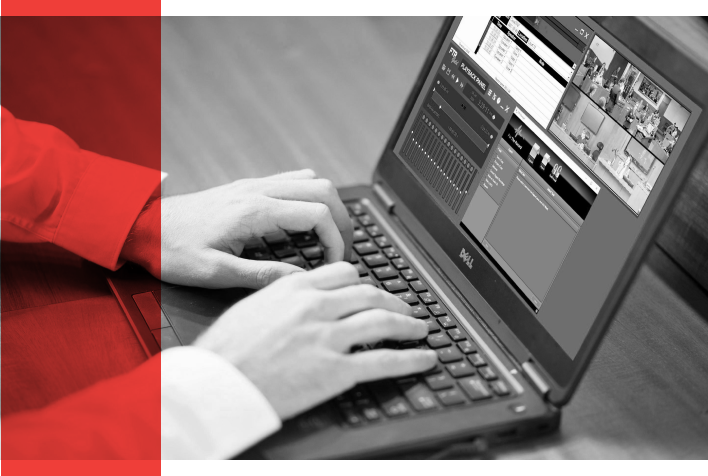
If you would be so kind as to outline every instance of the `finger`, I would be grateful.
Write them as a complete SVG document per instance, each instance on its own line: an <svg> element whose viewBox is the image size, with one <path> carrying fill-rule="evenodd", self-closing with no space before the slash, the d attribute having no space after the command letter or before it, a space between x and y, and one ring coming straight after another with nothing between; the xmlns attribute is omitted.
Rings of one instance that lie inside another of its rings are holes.
<svg viewBox="0 0 708 476"><path fill-rule="evenodd" d="M259 261L240 258L224 252L214 251L214 256L210 263L212 267L207 285L211 288L229 288L236 287L260 289L285 276L296 273L305 273L302 269L294 265L273 261Z"/></svg>
<svg viewBox="0 0 708 476"><path fill-rule="evenodd" d="M333 290L360 283L359 275L356 269L352 264L345 262L337 262L332 264L326 265L298 276L298 280L320 290Z"/></svg>
<svg viewBox="0 0 708 476"><path fill-rule="evenodd" d="M346 356L351 366L351 371L357 382L364 382L409 375L425 371L433 367L437 361L436 351L415 349L403 350L377 349L353 354Z"/></svg>
<svg viewBox="0 0 708 476"><path fill-rule="evenodd" d="M386 340L402 341L423 339L428 333L428 327L426 323L408 316L381 309L372 309L354 315L333 323L330 331L332 348L339 351L343 351L350 348L354 345L370 343Z"/></svg>
<svg viewBox="0 0 708 476"><path fill-rule="evenodd" d="M301 169L303 170L290 171L277 174L265 177L263 180L276 180L280 181L287 180L293 180L314 179L317 177L316 173L310 169Z"/></svg>
<svg viewBox="0 0 708 476"><path fill-rule="evenodd" d="M313 180L283 180L267 182L263 184L265 188L263 193L272 198L287 200L295 200L316 203L322 203L328 206L335 223L341 234L345 245L345 252L350 253L353 239L352 228L352 223L347 210L331 181L323 179ZM343 258L348 261L349 256Z"/></svg>
<svg viewBox="0 0 708 476"><path fill-rule="evenodd" d="M252 233L257 237L280 229L294 231L306 231L315 230L324 248L325 259L329 262L341 261L344 253L344 242L327 206L321 203L312 203L300 201L282 200L273 199L269 197L262 197L263 204L266 213L263 220L257 220L254 224L257 233Z"/></svg>
<svg viewBox="0 0 708 476"><path fill-rule="evenodd" d="M358 285L344 287L325 293L321 300L321 304L316 317L333 320L348 316L371 309L381 309L408 316L412 316L412 308L400 299L389 293L366 284L356 284ZM359 282L358 274L355 282Z"/></svg>

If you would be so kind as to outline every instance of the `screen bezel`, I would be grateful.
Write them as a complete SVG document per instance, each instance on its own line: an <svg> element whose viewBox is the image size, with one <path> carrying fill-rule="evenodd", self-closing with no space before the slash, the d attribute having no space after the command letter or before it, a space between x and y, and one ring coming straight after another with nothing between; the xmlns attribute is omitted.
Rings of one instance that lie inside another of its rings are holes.
<svg viewBox="0 0 708 476"><path fill-rule="evenodd" d="M596 21L584 19L592 28L603 29L653 69L684 73L674 75L673 86L692 102L692 129L678 156L680 157L654 200L654 208L644 223L632 250L621 271L614 280L612 288L575 359L571 359L539 323L534 326L524 325L520 320L528 318L528 310L521 305L515 306L516 298L509 300L509 288L501 286L484 294L489 306L475 307L481 319L493 330L511 331L526 349L546 377L551 387L550 400L559 405L567 402L578 384L636 273L657 231L700 152L706 137L698 132L708 130L708 117L702 113L702 105L708 103L708 95L699 85L708 83L708 73L697 66L683 53L640 21L632 18L607 18ZM374 181L383 182L408 210L415 210L416 225L424 227L441 252L452 258L459 250L461 233L454 223L444 216L433 198L393 152L397 141L443 45L447 46L455 18L447 18L431 49L386 146L374 175ZM452 284L463 290L472 286L465 278L466 271L458 266L460 273L449 274ZM483 278L493 283L498 279L498 274L494 270ZM504 343L503 332L497 334Z"/></svg>

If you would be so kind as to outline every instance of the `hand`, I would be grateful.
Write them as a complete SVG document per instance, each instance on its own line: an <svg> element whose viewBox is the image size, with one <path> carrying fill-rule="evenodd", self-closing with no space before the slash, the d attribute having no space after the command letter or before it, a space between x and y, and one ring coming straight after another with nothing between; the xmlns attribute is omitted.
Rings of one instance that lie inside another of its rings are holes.
<svg viewBox="0 0 708 476"><path fill-rule="evenodd" d="M135 223L121 256L142 265L156 277L171 283L212 288L240 287L261 288L283 276L303 270L290 264L271 261L258 261L239 258L245 243L251 238L282 230L295 231L315 230L324 248L325 260L330 263L347 258L352 242L351 220L331 181L317 178L312 170L301 170L258 179L245 179L196 193L165 198L147 207ZM158 241L160 253L149 253L148 249L154 249Z"/></svg>
<svg viewBox="0 0 708 476"><path fill-rule="evenodd" d="M380 349L348 354L352 345L377 342L381 340L411 340L424 338L428 332L427 324L410 316L412 308L396 297L369 285L359 284L358 272L350 263L336 263L308 272L291 275L240 301L219 318L194 344L219 354L233 364L256 385L282 419L291 417L339 394L361 382L422 372L433 366L437 360L436 352L429 350L400 350Z"/></svg>

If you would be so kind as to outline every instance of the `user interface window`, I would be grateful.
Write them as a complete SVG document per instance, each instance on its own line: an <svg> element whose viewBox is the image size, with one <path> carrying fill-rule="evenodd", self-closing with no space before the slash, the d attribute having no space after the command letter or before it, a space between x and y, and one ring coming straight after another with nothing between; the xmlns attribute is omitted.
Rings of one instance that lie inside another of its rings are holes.
<svg viewBox="0 0 708 476"><path fill-rule="evenodd" d="M612 276L619 272L639 228L642 211L678 143L680 148L692 115L668 82L618 53L607 36L599 35L582 20L574 17L462 17L441 53L393 150L423 184L464 237L465 250L472 249L500 278L519 301L572 359L576 355L610 289Z"/></svg>
<svg viewBox="0 0 708 476"><path fill-rule="evenodd" d="M482 179L462 219L461 225L476 239L499 265L536 311L540 308L563 261L600 190L599 186L536 126L528 118L521 110L516 109L491 157Z"/></svg>

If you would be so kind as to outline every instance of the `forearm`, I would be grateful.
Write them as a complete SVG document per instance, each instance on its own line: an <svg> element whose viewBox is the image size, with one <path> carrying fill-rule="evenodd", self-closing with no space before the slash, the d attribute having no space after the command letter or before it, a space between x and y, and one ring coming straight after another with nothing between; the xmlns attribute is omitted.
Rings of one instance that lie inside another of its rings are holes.
<svg viewBox="0 0 708 476"><path fill-rule="evenodd" d="M147 201L131 228L121 252L120 257L121 260L133 262L140 265L150 272L151 274L159 279L161 272L161 250L160 246L161 234L161 199L158 197L153 197Z"/></svg>
<svg viewBox="0 0 708 476"><path fill-rule="evenodd" d="M2 459L191 459L226 458L236 455L280 428L280 419L262 394L226 360L206 350L192 347L181 347L164 352L126 375L105 381L63 399L41 410L20 413L2 419Z"/></svg>
<svg viewBox="0 0 708 476"><path fill-rule="evenodd" d="M52 242L104 267L115 269L120 266L119 257L128 234L149 197L160 186L161 172L80 149L68 136L52 126L14 119L12 113L2 108L2 240L32 242Z"/></svg>

